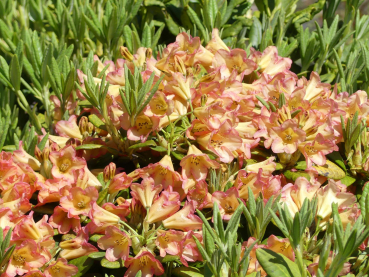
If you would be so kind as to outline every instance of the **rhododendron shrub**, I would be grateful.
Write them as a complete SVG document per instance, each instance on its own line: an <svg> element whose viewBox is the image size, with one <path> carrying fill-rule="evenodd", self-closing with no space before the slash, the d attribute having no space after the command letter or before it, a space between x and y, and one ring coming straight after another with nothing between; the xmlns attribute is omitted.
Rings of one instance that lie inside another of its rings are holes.
<svg viewBox="0 0 369 277"><path fill-rule="evenodd" d="M360 90L350 94L322 81L322 76L313 71L307 78L291 71L292 59L279 56L277 46L267 46L265 50L230 48L221 39L218 29L214 29L208 43L203 45L201 39L182 32L155 56L150 47L141 47L134 53L121 46L121 59L103 61L96 55L89 58L94 66L77 68L76 103L65 103L61 114L61 100L52 95L54 122L50 131L38 135L32 155L25 151L21 141L16 151L0 153L0 237L3 244L0 257L2 276L73 276L80 272L115 274L122 276L183 276L188 273L219 276L243 276L259 272L257 276L338 276L368 269L362 257L366 255L368 228L369 186L364 184L368 177L368 151L369 103L366 92ZM361 190L360 200L355 193L355 189Z"/></svg>

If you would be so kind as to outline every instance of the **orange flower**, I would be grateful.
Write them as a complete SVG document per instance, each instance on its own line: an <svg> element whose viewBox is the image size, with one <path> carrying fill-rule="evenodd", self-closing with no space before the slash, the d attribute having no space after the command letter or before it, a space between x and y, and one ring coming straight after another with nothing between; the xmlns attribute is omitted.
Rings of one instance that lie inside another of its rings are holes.
<svg viewBox="0 0 369 277"><path fill-rule="evenodd" d="M32 240L25 240L17 247L15 249L9 262L6 272L7 275L13 277L17 275L23 275L29 271L34 268L40 268L45 264L46 260L44 256L39 253L41 252L40 248L36 242Z"/></svg>
<svg viewBox="0 0 369 277"><path fill-rule="evenodd" d="M187 156L182 159L180 163L182 170L182 175L184 179L192 178L198 181L201 180L205 180L207 176L210 167L211 168L216 169L220 167L219 163L210 159L208 155L202 152L195 146L191 144L188 151Z"/></svg>
<svg viewBox="0 0 369 277"><path fill-rule="evenodd" d="M89 238L88 237L88 236L83 229L82 229L78 235L78 236L73 239L68 240L60 242L59 246L62 250L59 255L62 258L64 258L68 260L73 259L80 257L89 255L91 253L96 252L99 250L97 248L87 242Z"/></svg>
<svg viewBox="0 0 369 277"><path fill-rule="evenodd" d="M182 231L169 230L167 231L159 229L158 231L157 229L157 237L156 242L155 242L158 247L160 251L160 256L165 258L166 254L174 255L178 255L181 251L181 247L180 243L183 239L185 237L185 233L181 232Z"/></svg>
<svg viewBox="0 0 369 277"><path fill-rule="evenodd" d="M146 208L150 208L152 204L154 199L159 193L162 189L162 185L155 185L153 178L146 178L140 183L142 184L132 184L131 187L131 193L133 197L140 201L142 205Z"/></svg>
<svg viewBox="0 0 369 277"><path fill-rule="evenodd" d="M163 220L178 211L180 207L180 197L178 193L173 191L171 186L169 186L167 190L162 192L159 198L157 198L151 206L148 213L147 220L148 223L154 223Z"/></svg>
<svg viewBox="0 0 369 277"><path fill-rule="evenodd" d="M120 231L117 227L113 226L108 226L105 231L105 236L101 237L97 242L100 249L106 250L106 259L113 262L119 259L127 260L129 254L129 248L131 245L131 241L128 235L124 232Z"/></svg>
<svg viewBox="0 0 369 277"><path fill-rule="evenodd" d="M234 187L232 187L225 192L217 191L212 194L212 196L213 202L217 202L219 207L220 213L224 221L229 221L235 211L239 205L239 204L238 200L239 196L238 190Z"/></svg>
<svg viewBox="0 0 369 277"><path fill-rule="evenodd" d="M51 262L44 272L46 277L61 277L59 276L66 277L70 277L76 275L78 272L78 268L74 265L68 264L67 260L63 258L60 258L55 261Z"/></svg>
<svg viewBox="0 0 369 277"><path fill-rule="evenodd" d="M194 203L190 201L186 203L184 207L179 211L163 221L163 224L165 228L170 229L177 229L185 231L188 231L202 228L202 221L199 217L194 214L195 209L194 207Z"/></svg>
<svg viewBox="0 0 369 277"><path fill-rule="evenodd" d="M154 275L161 275L164 273L164 269L160 262L148 251L143 250L139 253L133 258L128 258L125 262L125 266L129 268L127 270L125 273L124 277L132 277L136 276L137 272L141 271L143 277L151 277Z"/></svg>
<svg viewBox="0 0 369 277"><path fill-rule="evenodd" d="M76 156L76 150L71 146L67 146L59 151L52 151L49 156L49 158L53 165L51 172L54 178L64 178L72 182L74 181L73 170L84 168L86 165L86 161L83 159Z"/></svg>
<svg viewBox="0 0 369 277"><path fill-rule="evenodd" d="M64 210L68 212L68 217L72 217L77 215L85 215L87 216L92 207L92 205L98 198L98 192L96 188L92 187L88 187L84 190L78 187L75 187L70 190L70 195L62 197L60 201L60 205Z"/></svg>

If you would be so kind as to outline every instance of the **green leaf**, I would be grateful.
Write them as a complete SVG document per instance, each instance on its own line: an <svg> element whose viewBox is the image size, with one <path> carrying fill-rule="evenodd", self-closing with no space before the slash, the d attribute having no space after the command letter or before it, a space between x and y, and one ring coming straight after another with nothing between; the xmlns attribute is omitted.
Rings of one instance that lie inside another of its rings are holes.
<svg viewBox="0 0 369 277"><path fill-rule="evenodd" d="M295 171L287 170L283 172L284 176L288 179L292 180L293 182L299 177L304 177L309 180L310 180L310 175L308 173L300 171Z"/></svg>
<svg viewBox="0 0 369 277"><path fill-rule="evenodd" d="M92 114L88 116L89 121L96 127L98 128L106 131L107 130L106 127L105 123L96 115L94 114Z"/></svg>
<svg viewBox="0 0 369 277"><path fill-rule="evenodd" d="M38 146L38 147L40 150L41 151L43 150L48 140L49 134L50 133L47 133L37 146Z"/></svg>
<svg viewBox="0 0 369 277"><path fill-rule="evenodd" d="M257 259L262 267L270 277L301 277L298 267L295 263L290 260L283 255L272 251L268 249L257 248L256 253Z"/></svg>
<svg viewBox="0 0 369 277"><path fill-rule="evenodd" d="M99 259L104 258L106 253L104 252L94 252L90 254L87 256L93 259Z"/></svg>
<svg viewBox="0 0 369 277"><path fill-rule="evenodd" d="M78 273L72 277L79 277L84 276L85 272L86 274L87 272L94 263L93 259L92 259L87 256L82 256L82 257L74 259L69 261L69 265L70 264L77 266L78 270Z"/></svg>
<svg viewBox="0 0 369 277"><path fill-rule="evenodd" d="M93 235L89 238L90 241L97 242L100 238L104 236L105 235L95 234Z"/></svg>
<svg viewBox="0 0 369 277"><path fill-rule="evenodd" d="M146 147L153 146L157 146L155 142L156 141L150 140L147 141L143 143L141 143L135 144L129 147L128 149L134 149Z"/></svg>
<svg viewBox="0 0 369 277"><path fill-rule="evenodd" d="M181 266L181 267L174 268L172 271L172 273L174 276L183 277L204 277L204 276L198 268Z"/></svg>
<svg viewBox="0 0 369 277"><path fill-rule="evenodd" d="M165 147L159 146L155 146L157 147L151 147L152 150L159 152L167 152L167 149Z"/></svg>
<svg viewBox="0 0 369 277"><path fill-rule="evenodd" d="M255 17L253 17L253 23L250 32L250 43L253 47L257 48L261 42L262 36L262 26L259 20Z"/></svg>
<svg viewBox="0 0 369 277"><path fill-rule="evenodd" d="M14 55L11 60L9 71L10 81L15 91L18 91L20 88L20 81L21 75L20 68L17 55Z"/></svg>
<svg viewBox="0 0 369 277"><path fill-rule="evenodd" d="M356 179L350 176L346 175L344 178L340 179L341 183L347 186L349 186L353 184L356 180Z"/></svg>
<svg viewBox="0 0 369 277"><path fill-rule="evenodd" d="M94 144L84 144L79 146L78 147L77 145L76 150L90 150L94 149L105 148L105 146L104 145Z"/></svg>
<svg viewBox="0 0 369 277"><path fill-rule="evenodd" d="M107 196L109 191L109 188L108 187L104 189L99 193L99 196L96 202L99 205L103 202L104 198L105 200Z"/></svg>
<svg viewBox="0 0 369 277"><path fill-rule="evenodd" d="M327 156L330 160L334 162L338 165L343 169L346 171L347 171L344 161L342 157L338 151L335 151L327 155Z"/></svg>
<svg viewBox="0 0 369 277"><path fill-rule="evenodd" d="M103 258L100 263L102 267L113 269L116 269L124 267L124 261L120 259L121 260L117 261L111 262L104 258Z"/></svg>

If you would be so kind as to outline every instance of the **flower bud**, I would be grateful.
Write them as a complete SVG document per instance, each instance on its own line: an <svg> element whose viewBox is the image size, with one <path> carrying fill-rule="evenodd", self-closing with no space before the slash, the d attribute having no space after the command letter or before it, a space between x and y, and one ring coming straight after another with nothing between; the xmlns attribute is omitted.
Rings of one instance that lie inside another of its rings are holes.
<svg viewBox="0 0 369 277"><path fill-rule="evenodd" d="M133 55L130 52L127 47L121 46L120 48L120 52L124 59L130 61L134 60L133 59Z"/></svg>
<svg viewBox="0 0 369 277"><path fill-rule="evenodd" d="M115 175L116 170L116 166L114 162L113 164L112 161L109 165L104 168L103 177L104 175L104 181L107 182L111 180Z"/></svg>
<svg viewBox="0 0 369 277"><path fill-rule="evenodd" d="M83 116L82 116L80 120L78 125L79 127L79 129L82 135L85 136L85 133L89 132L87 130L88 121L87 117Z"/></svg>

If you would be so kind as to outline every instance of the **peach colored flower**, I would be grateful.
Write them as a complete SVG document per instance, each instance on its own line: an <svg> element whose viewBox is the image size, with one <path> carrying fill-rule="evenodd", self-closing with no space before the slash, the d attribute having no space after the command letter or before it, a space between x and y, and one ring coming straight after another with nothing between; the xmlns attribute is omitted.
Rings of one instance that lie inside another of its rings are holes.
<svg viewBox="0 0 369 277"><path fill-rule="evenodd" d="M295 260L295 255L292 247L288 239L287 238L281 239L277 238L275 235L271 235L268 239L267 242L267 246L266 248L278 253L282 254L288 258L293 261Z"/></svg>
<svg viewBox="0 0 369 277"><path fill-rule="evenodd" d="M154 201L149 210L147 217L147 222L149 223L153 223L164 220L166 218L170 216L179 210L180 206L180 197L178 193L177 192L173 192L173 190L171 186L169 186L167 190L161 192L160 196Z"/></svg>
<svg viewBox="0 0 369 277"><path fill-rule="evenodd" d="M52 261L49 265L45 270L44 272L46 277L61 277L59 276L66 277L70 277L76 275L78 272L78 268L74 265L68 264L67 260L63 258L60 258L55 261Z"/></svg>
<svg viewBox="0 0 369 277"><path fill-rule="evenodd" d="M51 172L54 178L64 178L72 182L75 180L72 174L74 170L84 168L86 165L86 161L83 159L76 156L76 150L71 146L67 146L59 151L52 151L49 156L49 158L53 165Z"/></svg>
<svg viewBox="0 0 369 277"><path fill-rule="evenodd" d="M83 138L79 128L77 124L77 117L76 115L72 115L68 120L69 121L62 120L58 121L55 125L55 129L57 134L62 137L73 138L81 139Z"/></svg>
<svg viewBox="0 0 369 277"><path fill-rule="evenodd" d="M219 207L220 213L224 221L229 221L235 211L239 205L238 199L239 195L238 191L235 187L231 187L233 188L229 188L226 192L217 191L212 194L212 198L213 202L217 202Z"/></svg>
<svg viewBox="0 0 369 277"><path fill-rule="evenodd" d="M220 167L219 163L210 159L208 155L201 152L195 145L191 145L186 156L181 160L180 164L182 168L182 177L185 179L192 178L198 181L201 180L205 180L207 176L210 167L211 168L216 169Z"/></svg>
<svg viewBox="0 0 369 277"><path fill-rule="evenodd" d="M213 205L212 199L212 195L208 192L208 185L204 180L200 180L202 181L194 182L194 186L193 186L189 188L188 189L187 197L188 201L192 201L197 209L201 210L204 208L211 208Z"/></svg>
<svg viewBox="0 0 369 277"><path fill-rule="evenodd" d="M40 268L45 264L46 260L44 256L39 253L41 252L40 248L36 242L32 240L25 240L17 247L15 249L10 259L6 272L7 275L13 277L17 275L23 275L29 271L34 268Z"/></svg>
<svg viewBox="0 0 369 277"><path fill-rule="evenodd" d="M163 189L167 189L171 185L175 191L179 192L177 188L182 186L182 182L180 174L174 170L173 164L170 156L166 155L158 162L154 164L150 164L146 167L141 169L136 170L140 178L145 178L150 177L154 179L155 185L162 185Z"/></svg>
<svg viewBox="0 0 369 277"><path fill-rule="evenodd" d="M127 270L125 273L124 277L132 277L136 276L137 272L141 271L142 276L149 277L151 277L155 275L161 275L164 273L164 269L161 263L148 251L142 251L133 258L128 258L125 262L125 266L129 268Z"/></svg>
<svg viewBox="0 0 369 277"><path fill-rule="evenodd" d="M129 237L125 232L121 231L115 226L108 226L105 231L105 236L101 237L97 242L100 249L106 250L106 259L112 262L121 259L126 260L129 256L129 249L131 245L131 241Z"/></svg>
<svg viewBox="0 0 369 277"><path fill-rule="evenodd" d="M70 190L70 195L62 197L60 201L60 205L64 210L68 212L68 217L72 217L77 215L85 215L87 216L92 207L92 205L98 198L98 192L96 188L92 187L88 187L84 190L78 187L75 187Z"/></svg>
<svg viewBox="0 0 369 277"><path fill-rule="evenodd" d="M324 137L319 133L318 133L314 140L310 143L302 144L299 145L300 152L301 151L305 157L306 162L307 166L308 169L312 167L313 163L321 166L325 165L326 161L326 155L334 151L338 151L338 147L333 141L324 139Z"/></svg>
<svg viewBox="0 0 369 277"><path fill-rule="evenodd" d="M86 234L84 229L82 227L82 229L78 235L78 236L72 239L60 242L59 246L62 250L59 254L60 257L69 260L88 255L91 253L99 251L98 250L98 249L92 245L87 242L88 240L88 235Z"/></svg>
<svg viewBox="0 0 369 277"><path fill-rule="evenodd" d="M178 255L181 251L181 242L185 236L185 235L186 234L181 231L176 231L171 229L166 231L164 230L159 229L158 231L157 229L157 238L155 242L158 247L160 251L160 256L165 258L166 254L173 255Z"/></svg>
<svg viewBox="0 0 369 277"><path fill-rule="evenodd" d="M89 216L94 223L98 226L111 225L116 225L120 222L120 217L104 209L98 205L96 203L93 203L92 208L89 213Z"/></svg>
<svg viewBox="0 0 369 277"><path fill-rule="evenodd" d="M64 211L64 209L59 206L56 206L53 214L50 218L49 223L52 227L57 228L59 233L62 234L66 234L72 229L74 233L79 233L81 229L80 219L79 216L75 215L75 216L68 217L68 212Z"/></svg>
<svg viewBox="0 0 369 277"><path fill-rule="evenodd" d="M140 201L142 205L146 208L152 207L151 206L155 198L163 188L162 185L155 185L154 179L149 177L150 178L144 178L140 185L135 183L131 185L131 193L133 197Z"/></svg>
<svg viewBox="0 0 369 277"><path fill-rule="evenodd" d="M298 145L305 140L306 136L305 132L303 130L299 129L297 124L292 120L286 120L281 126L272 128L270 136L273 140L271 148L274 153L282 153L284 152L290 154L294 153L297 149Z"/></svg>
<svg viewBox="0 0 369 277"><path fill-rule="evenodd" d="M13 151L13 161L17 163L24 163L30 165L33 170L39 171L40 169L41 164L37 159L33 157L29 154L23 149L23 145L22 141L20 141L18 150Z"/></svg>
<svg viewBox="0 0 369 277"><path fill-rule="evenodd" d="M195 209L194 207L194 203L190 201L186 203L184 207L179 211L163 221L163 224L165 228L170 229L177 229L185 231L188 231L202 228L202 221L199 217L194 214Z"/></svg>
<svg viewBox="0 0 369 277"><path fill-rule="evenodd" d="M203 147L213 152L218 155L221 162L227 163L231 162L234 158L232 151L239 149L242 145L242 140L239 135L237 131L232 127L230 120L227 120L222 123L219 129L203 136L196 137L197 142Z"/></svg>
<svg viewBox="0 0 369 277"><path fill-rule="evenodd" d="M201 233L196 233L192 231L189 231L185 236L181 242L181 246L180 259L183 264L187 266L188 266L188 262L202 261L203 259L201 254L193 237L194 236L199 240L200 244L204 245L203 244L203 238Z"/></svg>

